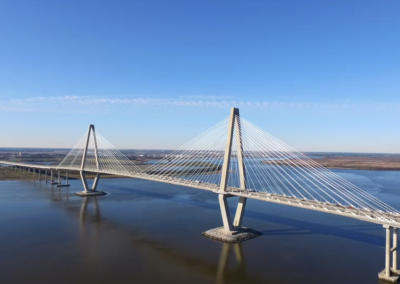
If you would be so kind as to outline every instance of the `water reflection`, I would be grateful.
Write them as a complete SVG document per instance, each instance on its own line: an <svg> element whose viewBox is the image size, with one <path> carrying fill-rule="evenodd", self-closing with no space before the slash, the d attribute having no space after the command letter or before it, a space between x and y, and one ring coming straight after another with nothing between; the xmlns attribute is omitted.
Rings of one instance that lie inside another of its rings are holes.
<svg viewBox="0 0 400 284"><path fill-rule="evenodd" d="M100 211L100 209L96 195L92 197L83 197L82 203L80 211L80 222L83 227L83 225L86 219L87 215L88 204L90 203L93 205L94 213L94 219L91 219L97 224L98 224L102 222Z"/></svg>
<svg viewBox="0 0 400 284"><path fill-rule="evenodd" d="M64 200L68 201L69 197L69 191L68 187L65 191L65 193L62 193L61 187L57 187L51 186L50 188L51 200L55 202L59 202L63 200Z"/></svg>
<svg viewBox="0 0 400 284"><path fill-rule="evenodd" d="M209 275L217 284L232 283L242 280L252 278L252 283L260 283L259 279L256 279L246 274L246 265L244 259L242 244L234 244L220 243L220 254L218 263L191 254L190 251L186 251L178 247L171 247L171 244L147 236L145 237L132 226L130 230L122 232L125 235L129 235L133 243L143 247L150 248L154 252L162 257L166 255L172 261L176 261L187 268L187 263L191 263L192 272L195 273L199 266L203 268L202 271ZM104 226L100 226L104 223L102 216L100 203L103 202L97 197L83 197L80 202L79 211L74 211L79 220L79 229L81 241L85 244L81 247L85 262L85 266L90 267L90 263L94 258L99 257L99 244L98 239L103 232ZM52 187L50 192L52 201L57 202L68 201L68 191L64 192L57 188ZM114 222L107 218L107 228L115 229L120 227L117 221ZM88 237L91 242L84 242ZM71 212L69 207L67 210Z"/></svg>
<svg viewBox="0 0 400 284"><path fill-rule="evenodd" d="M68 191L61 192L68 189L51 188L51 200L57 203L59 209L64 208L73 215L72 224L77 225L78 237L75 245L82 260L81 266L95 270L96 265L110 255L117 254L121 260L114 263L121 269L125 269L125 259L134 259L130 262L145 269L136 276L144 283L149 283L148 278L154 275L145 271L156 262L159 268L161 265L184 271L188 275L204 277L207 281L202 283L215 283L219 284L236 283L265 283L265 280L274 276L261 276L254 273L267 274L264 270L254 269L252 262L256 258L263 261L268 258L255 254L250 244L231 244L197 240L196 236L201 230L193 231L186 236L195 240L194 245L202 244L206 245L207 254L188 246L179 244L179 239L187 238L166 229L160 235L158 230L147 229L148 220L153 221L149 216L137 215L147 211L143 208L150 204L160 206L162 200L170 200L175 197L174 202L210 209L219 210L216 206L197 199L193 199L193 195L188 197L172 190L171 197L164 192L158 192L134 189L129 189L129 194L121 193L124 188L115 186L119 191L110 196L102 197L78 197L71 195L68 202ZM249 209L246 215L254 220L264 220L290 227L272 226L261 232L270 239L277 240L277 238L292 237L305 242L313 237L302 238L303 235L321 235L338 236L342 239L381 246L383 242L381 235L369 235L359 231L365 231L375 230L377 225L342 224L341 226L334 226L290 218L286 216L274 215ZM165 218L161 221L180 228L172 218ZM284 265L277 266L268 272L272 275ZM165 283L165 279L160 275L156 283ZM159 221L151 224L155 227L159 225L166 226ZM252 256L246 263L244 252ZM284 250L293 247L289 244L280 247ZM129 277L129 272L119 274L125 277ZM135 202L132 210L127 204ZM175 209L169 209L172 217ZM279 263L285 263L286 259L282 258ZM146 251L139 257L141 250ZM159 207L160 213L164 209ZM281 258L280 253L275 254ZM286 261L292 263L292 259Z"/></svg>
<svg viewBox="0 0 400 284"><path fill-rule="evenodd" d="M245 263L243 255L242 243L235 244L231 244L223 243L216 277L216 283L221 284L225 283L227 273L230 272L228 268L229 264L229 259L230 253L233 249L235 255L236 261L236 266L234 270L236 274L242 275L242 278L246 274Z"/></svg>

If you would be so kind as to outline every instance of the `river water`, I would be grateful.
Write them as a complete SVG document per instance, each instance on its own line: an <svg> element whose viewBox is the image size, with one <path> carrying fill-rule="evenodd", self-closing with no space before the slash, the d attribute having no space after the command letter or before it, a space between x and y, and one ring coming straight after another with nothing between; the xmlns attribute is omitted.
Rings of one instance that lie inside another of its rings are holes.
<svg viewBox="0 0 400 284"><path fill-rule="evenodd" d="M99 184L99 190L108 191L109 195L93 198L75 197L74 192L82 190L81 180L70 180L71 188L59 188L37 181L0 181L0 283L196 283L366 283L378 283L377 274L384 268L384 231L381 226L352 219L303 209L253 200L248 201L243 225L261 231L263 236L235 245L228 245L202 237L201 232L222 225L216 194L190 188L133 179L102 179ZM348 170L333 170L338 174L400 211L400 172ZM231 197L232 211L236 199Z"/></svg>

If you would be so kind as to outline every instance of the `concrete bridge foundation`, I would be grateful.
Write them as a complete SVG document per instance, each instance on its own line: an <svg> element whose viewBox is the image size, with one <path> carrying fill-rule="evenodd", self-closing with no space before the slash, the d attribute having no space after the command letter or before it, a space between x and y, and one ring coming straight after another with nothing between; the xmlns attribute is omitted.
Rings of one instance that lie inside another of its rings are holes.
<svg viewBox="0 0 400 284"><path fill-rule="evenodd" d="M400 272L397 267L397 254L398 232L398 228L393 227L391 226L386 225L382 226L386 229L386 234L385 257L385 269L378 274L379 279L386 281L386 282L397 283L399 278ZM392 238L392 228L393 230L393 245L391 248Z"/></svg>

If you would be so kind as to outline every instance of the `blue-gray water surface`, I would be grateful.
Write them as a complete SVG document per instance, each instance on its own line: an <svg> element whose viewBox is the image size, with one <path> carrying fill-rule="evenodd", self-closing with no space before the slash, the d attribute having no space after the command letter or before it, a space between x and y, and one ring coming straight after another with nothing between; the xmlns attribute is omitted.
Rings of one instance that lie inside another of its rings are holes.
<svg viewBox="0 0 400 284"><path fill-rule="evenodd" d="M216 195L210 192L184 187L134 179L101 179L98 188L111 194L102 197L82 198L73 194L82 190L81 180L70 180L71 188L58 188L40 181L0 181L0 283L200 283L374 283L379 283L376 274L384 268L384 231L381 226L352 219L308 210L254 200L248 201L243 225L261 231L263 235L238 245L228 245L203 237L200 232L221 226L222 222ZM335 170L338 174L400 211L400 172L385 171ZM229 201L234 211L236 199L232 198Z"/></svg>

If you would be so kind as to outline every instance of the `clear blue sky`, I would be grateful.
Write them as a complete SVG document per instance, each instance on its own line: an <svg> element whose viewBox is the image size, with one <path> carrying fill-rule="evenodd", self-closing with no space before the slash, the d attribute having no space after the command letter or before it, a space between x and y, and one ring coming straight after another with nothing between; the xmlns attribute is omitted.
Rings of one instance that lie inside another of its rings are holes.
<svg viewBox="0 0 400 284"><path fill-rule="evenodd" d="M239 107L242 116L299 150L310 151L400 152L400 0L326 0L322 1L284 0L196 0L151 0L135 1L73 0L65 1L43 0L1 0L0 6L0 147L72 147L86 130L89 123L94 123L101 134L119 148L176 148L227 116L231 107Z"/></svg>

